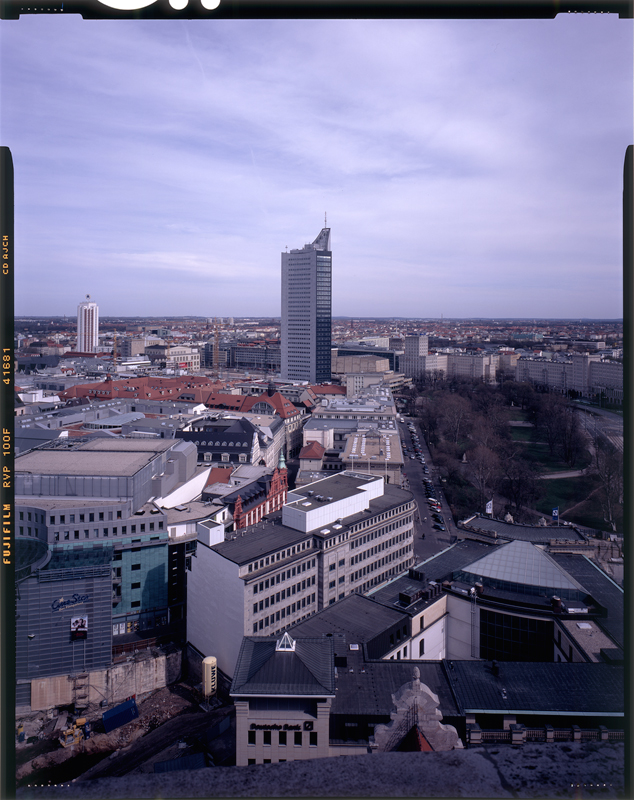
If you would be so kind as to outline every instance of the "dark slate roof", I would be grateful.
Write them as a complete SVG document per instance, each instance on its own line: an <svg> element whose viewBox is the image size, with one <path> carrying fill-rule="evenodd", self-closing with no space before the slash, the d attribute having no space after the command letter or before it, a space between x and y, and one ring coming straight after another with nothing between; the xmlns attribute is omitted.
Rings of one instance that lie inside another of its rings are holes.
<svg viewBox="0 0 634 800"><path fill-rule="evenodd" d="M258 430L247 418L241 417L236 419L223 419L206 422L203 429L191 431L176 431L176 438L181 438L187 441L198 441L207 443L198 445L200 450L220 452L228 447L245 446L250 449L253 441L253 436ZM217 440L220 444L216 445Z"/></svg>
<svg viewBox="0 0 634 800"><path fill-rule="evenodd" d="M444 717L460 715L441 661L415 661L401 660L363 661L362 657L352 658L354 654L347 651L348 666L337 668L336 686L337 690L332 706L332 714L369 716L374 715L388 715L395 709L392 697L402 685L412 681L414 666L420 669L420 681L431 689L439 698L439 708Z"/></svg>
<svg viewBox="0 0 634 800"><path fill-rule="evenodd" d="M334 676L334 655L332 638L296 638L294 652L276 652L277 637L244 637L238 658L231 689L231 695L259 695L314 696L333 696L335 691Z"/></svg>
<svg viewBox="0 0 634 800"><path fill-rule="evenodd" d="M479 661L445 661L453 690L462 713L487 712L513 714L623 715L624 711L624 680L623 667L597 663L498 662L499 674L494 676L490 663ZM503 695L503 688L506 692L506 699Z"/></svg>
<svg viewBox="0 0 634 800"><path fill-rule="evenodd" d="M331 606L327 606L316 614L290 628L290 635L301 637L307 636L314 637L324 636L330 633L344 633L348 642L365 643L407 617L402 611L389 609L369 598L358 594L351 594Z"/></svg>
<svg viewBox="0 0 634 800"><path fill-rule="evenodd" d="M624 646L624 594L622 589L604 572L585 556L576 554L557 554L551 553L551 557L564 569L584 586L593 598L607 610L607 617L597 618L596 622L622 647Z"/></svg>
<svg viewBox="0 0 634 800"><path fill-rule="evenodd" d="M557 539L586 541L572 526L533 526L517 525L486 517L479 516L468 523L464 528L481 529L492 533L497 532L498 536L511 540L520 540L533 543L548 544L551 539Z"/></svg>

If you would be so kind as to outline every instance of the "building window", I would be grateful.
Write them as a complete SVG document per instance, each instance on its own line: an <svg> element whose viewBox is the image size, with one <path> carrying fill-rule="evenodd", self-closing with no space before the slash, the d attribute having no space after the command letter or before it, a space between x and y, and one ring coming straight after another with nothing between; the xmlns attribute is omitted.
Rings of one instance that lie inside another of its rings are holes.
<svg viewBox="0 0 634 800"><path fill-rule="evenodd" d="M131 589L139 589L141 588L141 584L140 582L136 582L131 584Z"/></svg>
<svg viewBox="0 0 634 800"><path fill-rule="evenodd" d="M75 530L74 533L74 539L78 540L80 536L80 534L79 530Z"/></svg>
<svg viewBox="0 0 634 800"><path fill-rule="evenodd" d="M99 521L103 521L104 519L104 514L103 512L99 512Z"/></svg>
<svg viewBox="0 0 634 800"><path fill-rule="evenodd" d="M263 744L267 746L271 746L271 732L270 730L266 730L264 731L263 732Z"/></svg>
<svg viewBox="0 0 634 800"><path fill-rule="evenodd" d="M141 569L141 564L134 564L130 566L132 571L137 571Z"/></svg>
<svg viewBox="0 0 634 800"><path fill-rule="evenodd" d="M135 602L131 602L131 607L133 608L140 607L141 605L141 601L133 601Z"/></svg>
<svg viewBox="0 0 634 800"><path fill-rule="evenodd" d="M278 742L280 746L286 746L287 744L287 732L285 731L279 731L279 738Z"/></svg>
<svg viewBox="0 0 634 800"><path fill-rule="evenodd" d="M336 584L336 581L331 581L329 584L329 588L331 589L335 588Z"/></svg>
<svg viewBox="0 0 634 800"><path fill-rule="evenodd" d="M309 743L311 747L316 747L318 743L318 736L317 732L313 731L309 733Z"/></svg>
<svg viewBox="0 0 634 800"><path fill-rule="evenodd" d="M302 746L302 732L298 731L297 730L294 734L294 745L297 746Z"/></svg>
<svg viewBox="0 0 634 800"><path fill-rule="evenodd" d="M55 532L54 535L54 541L59 541L59 532Z"/></svg>
<svg viewBox="0 0 634 800"><path fill-rule="evenodd" d="M256 731L252 730L248 731L248 744L251 745L255 745L256 743Z"/></svg>
<svg viewBox="0 0 634 800"><path fill-rule="evenodd" d="M329 569L330 571L334 571L336 567L336 565L337 564L333 563L329 565Z"/></svg>
<svg viewBox="0 0 634 800"><path fill-rule="evenodd" d="M64 540L69 540L69 531L64 531Z"/></svg>
<svg viewBox="0 0 634 800"><path fill-rule="evenodd" d="M256 759L252 758L249 758L248 761L248 765L255 765L256 763Z"/></svg>
<svg viewBox="0 0 634 800"><path fill-rule="evenodd" d="M419 643L419 657L424 655L425 650L424 647L424 639L421 639Z"/></svg>

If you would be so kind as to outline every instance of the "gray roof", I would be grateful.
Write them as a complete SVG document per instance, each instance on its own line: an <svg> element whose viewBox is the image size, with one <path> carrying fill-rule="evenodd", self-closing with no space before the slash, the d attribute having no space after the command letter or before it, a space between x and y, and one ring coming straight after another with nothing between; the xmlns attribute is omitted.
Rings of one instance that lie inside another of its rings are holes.
<svg viewBox="0 0 634 800"><path fill-rule="evenodd" d="M310 636L315 637L324 636L330 633L338 633L345 634L349 642L364 643L372 639L404 618L403 612L396 609L392 610L383 606L371 599L359 594L351 594L331 606L327 606L316 614L290 628L291 636Z"/></svg>
<svg viewBox="0 0 634 800"><path fill-rule="evenodd" d="M76 444L69 440L69 447L49 449L43 448L17 456L15 460L15 473L30 472L35 474L120 476L125 477L132 476L161 453L174 446L172 441L133 439L126 440L122 439L93 438Z"/></svg>
<svg viewBox="0 0 634 800"><path fill-rule="evenodd" d="M265 556L282 548L286 548L304 540L310 535L282 525L281 520L281 512L269 516L268 522L259 523L263 526L252 529L243 529L237 533L236 538L215 545L211 548L227 559L237 564L242 564ZM308 550L301 553L301 557L307 556L315 551Z"/></svg>
<svg viewBox="0 0 634 800"><path fill-rule="evenodd" d="M491 532L496 532L499 537L511 540L522 540L528 542L546 544L552 539L560 539L586 541L572 526L539 526L517 525L486 517L478 516L465 525L465 529L478 529Z"/></svg>
<svg viewBox="0 0 634 800"><path fill-rule="evenodd" d="M231 690L231 695L268 695L273 694L289 696L331 696L335 694L333 643L329 638L296 638L294 651L276 651L277 638L261 637L244 637L235 670Z"/></svg>
<svg viewBox="0 0 634 800"><path fill-rule="evenodd" d="M484 580L501 581L533 587L541 587L553 591L569 590L587 592L578 582L573 579L545 552L529 542L516 540L498 547L472 563L464 566L462 570Z"/></svg>
<svg viewBox="0 0 634 800"><path fill-rule="evenodd" d="M607 610L607 616L595 620L622 648L624 645L624 592L611 578L584 555L570 554L551 554L551 558L555 561L573 577L581 582L591 596Z"/></svg>
<svg viewBox="0 0 634 800"><path fill-rule="evenodd" d="M462 712L471 713L485 711L499 713L593 715L624 715L624 680L623 667L600 663L504 662L498 662L499 674L494 675L489 663L472 661L450 661L447 669L452 688Z"/></svg>
<svg viewBox="0 0 634 800"><path fill-rule="evenodd" d="M429 580L439 581L451 576L453 571L461 569L481 557L491 552L493 548L499 546L466 540L459 541L437 554L416 565L416 569L424 572Z"/></svg>

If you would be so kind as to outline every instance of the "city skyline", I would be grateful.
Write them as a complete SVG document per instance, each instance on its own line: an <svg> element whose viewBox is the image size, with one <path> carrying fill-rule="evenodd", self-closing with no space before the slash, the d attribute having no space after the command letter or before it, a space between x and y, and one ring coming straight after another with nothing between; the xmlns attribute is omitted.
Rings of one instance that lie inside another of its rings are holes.
<svg viewBox="0 0 634 800"><path fill-rule="evenodd" d="M3 143L12 148L16 178L16 316L73 315L79 294L96 297L102 317L140 315L280 317L279 252L311 238L327 212L339 264L333 279L333 317L621 319L622 233L621 202L624 150L632 140L631 28L612 15L563 15L552 21L321 21L310 23L283 21L86 22L77 18L24 17L3 40Z"/></svg>

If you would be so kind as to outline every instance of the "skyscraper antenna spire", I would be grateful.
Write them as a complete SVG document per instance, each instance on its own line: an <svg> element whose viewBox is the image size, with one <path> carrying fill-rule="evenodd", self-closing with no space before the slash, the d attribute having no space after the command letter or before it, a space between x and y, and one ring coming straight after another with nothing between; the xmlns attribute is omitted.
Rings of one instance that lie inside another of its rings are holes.
<svg viewBox="0 0 634 800"><path fill-rule="evenodd" d="M325 222L324 227L328 228L327 227L327 214L325 211Z"/></svg>

